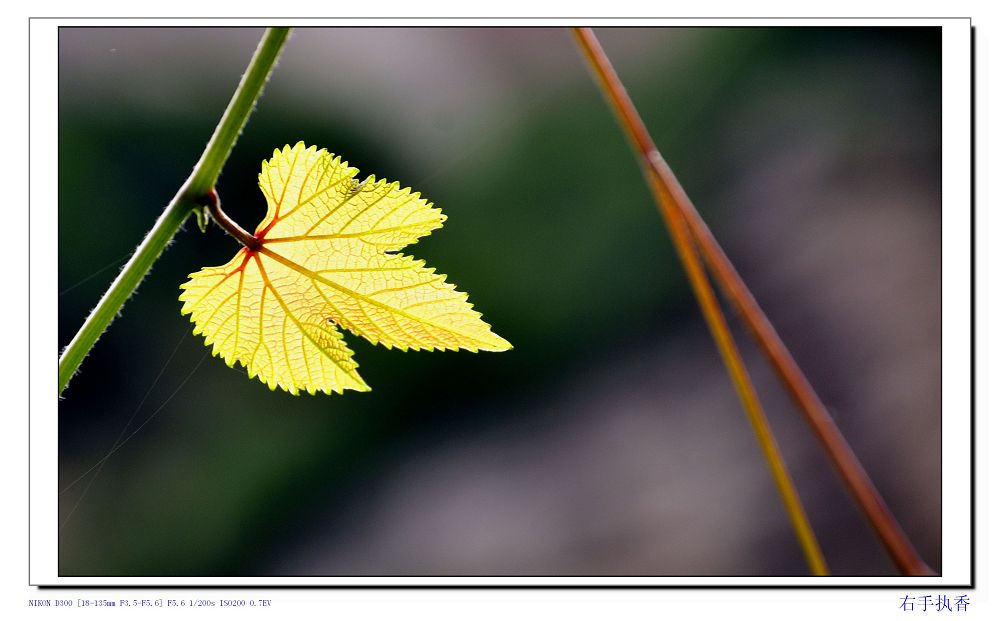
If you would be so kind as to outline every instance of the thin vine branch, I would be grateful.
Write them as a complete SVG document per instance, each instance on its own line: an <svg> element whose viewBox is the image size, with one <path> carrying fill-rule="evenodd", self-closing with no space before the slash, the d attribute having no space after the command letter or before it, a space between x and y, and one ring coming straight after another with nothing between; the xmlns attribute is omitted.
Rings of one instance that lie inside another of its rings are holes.
<svg viewBox="0 0 1000 621"><path fill-rule="evenodd" d="M683 215L669 187L661 182L652 161L661 158L639 115L594 34L589 28L574 28L573 33L611 105L617 114L636 151L680 258L704 317L757 438L811 571L815 575L830 575L826 563L755 391L751 380L723 316L719 303L708 281Z"/></svg>
<svg viewBox="0 0 1000 621"><path fill-rule="evenodd" d="M667 164L660 155L631 103L619 112L624 118L630 117L639 123L622 122L630 129L630 137L646 157L640 157L654 174L655 180L674 199L691 230L708 267L749 331L760 347L805 417L850 493L858 504L901 573L905 575L935 575L932 569L924 562L890 510L813 388L735 268L730 261Z"/></svg>
<svg viewBox="0 0 1000 621"><path fill-rule="evenodd" d="M851 495L857 503L900 572L910 576L937 575L922 559L891 511L840 430L769 320L709 229L686 195L678 202L684 216L713 275L748 330L762 350L804 416Z"/></svg>
<svg viewBox="0 0 1000 621"><path fill-rule="evenodd" d="M267 28L233 96L194 170L164 210L132 256L60 356L59 365L59 395L62 393L86 356L126 301L130 297L179 228L193 211L203 208L223 166L251 112L290 33L290 28Z"/></svg>

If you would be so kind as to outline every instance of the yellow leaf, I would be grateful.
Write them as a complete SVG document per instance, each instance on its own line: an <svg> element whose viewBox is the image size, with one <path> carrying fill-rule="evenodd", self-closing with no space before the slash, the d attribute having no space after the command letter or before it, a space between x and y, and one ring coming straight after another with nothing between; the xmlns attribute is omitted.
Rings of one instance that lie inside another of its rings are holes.
<svg viewBox="0 0 1000 621"><path fill-rule="evenodd" d="M361 376L338 327L390 348L506 351L512 345L493 333L463 294L419 260L394 253L441 226L446 217L417 193L371 176L359 182L356 169L326 151L300 143L276 152L263 165L258 181L267 201L267 214L255 230L253 246L243 247L227 265L202 269L181 286L182 314L190 314L197 334L205 335L205 343L230 366L238 362L271 388L280 387L293 394L370 389Z"/></svg>

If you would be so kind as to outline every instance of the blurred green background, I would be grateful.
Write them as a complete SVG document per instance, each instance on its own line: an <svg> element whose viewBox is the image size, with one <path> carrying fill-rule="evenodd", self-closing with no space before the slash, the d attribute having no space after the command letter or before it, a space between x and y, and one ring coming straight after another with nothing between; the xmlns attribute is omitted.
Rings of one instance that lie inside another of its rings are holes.
<svg viewBox="0 0 1000 621"><path fill-rule="evenodd" d="M250 230L265 213L255 174L274 148L301 140L343 155L353 166L419 189L448 215L446 226L409 249L455 282L515 350L504 353L400 353L347 337L373 393L310 397L274 392L210 355L179 312L178 287L188 273L229 260L238 245L214 225L204 235L189 221L85 361L59 403L60 497L59 566L61 575L800 575L808 572L752 434L705 329L638 167L566 30L540 28L296 29L217 186L227 213ZM662 151L773 320L922 554L937 569L941 561L940 400L940 34L937 28L613 28L596 30ZM62 28L59 45L59 340L65 345L196 162L263 30L256 28ZM879 575L895 571L760 356L739 333L740 342L834 574ZM124 430L128 442L93 470Z"/></svg>

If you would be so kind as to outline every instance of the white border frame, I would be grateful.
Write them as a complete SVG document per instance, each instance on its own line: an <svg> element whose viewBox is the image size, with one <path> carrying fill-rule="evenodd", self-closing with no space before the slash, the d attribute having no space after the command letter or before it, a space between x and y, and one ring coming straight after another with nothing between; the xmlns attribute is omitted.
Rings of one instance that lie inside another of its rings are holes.
<svg viewBox="0 0 1000 621"><path fill-rule="evenodd" d="M972 412L971 367L972 294L971 283L971 22L960 18L936 19L512 19L384 20L367 18L347 20L228 19L224 20L146 19L31 19L30 24L30 210L30 315L30 493L29 580L32 585L61 586L166 586L170 585L253 586L721 586L869 586L951 588L971 585L971 416ZM58 49L58 27L79 25L150 26L298 25L305 21L311 26L362 25L535 26L591 25L596 26L819 26L942 26L942 478L942 576L929 578L785 577L333 577L256 578L250 577L135 577L67 578L58 576L57 399L57 367L53 353L60 349L53 326L57 325L57 240L46 232L58 211L54 161L58 146Z"/></svg>

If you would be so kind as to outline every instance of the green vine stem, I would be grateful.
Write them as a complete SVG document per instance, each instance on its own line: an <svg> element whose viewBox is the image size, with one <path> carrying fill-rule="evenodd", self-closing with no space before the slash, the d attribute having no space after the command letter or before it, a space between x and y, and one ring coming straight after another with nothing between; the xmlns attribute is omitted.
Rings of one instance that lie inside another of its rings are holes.
<svg viewBox="0 0 1000 621"><path fill-rule="evenodd" d="M191 213L209 206L215 183L241 131L245 124L290 33L291 28L267 28L236 90L194 170L167 206L127 263L59 357L59 394L61 395L83 360L151 268L153 264Z"/></svg>

